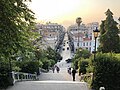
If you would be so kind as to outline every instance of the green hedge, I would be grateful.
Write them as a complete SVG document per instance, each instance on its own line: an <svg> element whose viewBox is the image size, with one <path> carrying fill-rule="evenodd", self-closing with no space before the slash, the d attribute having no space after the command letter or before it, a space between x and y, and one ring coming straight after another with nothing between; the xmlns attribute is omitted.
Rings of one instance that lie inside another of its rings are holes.
<svg viewBox="0 0 120 90"><path fill-rule="evenodd" d="M88 60L88 59L81 58L81 61L80 59L78 63L79 71L79 76L82 72L82 74L86 74L87 70L85 69L87 68L89 63Z"/></svg>
<svg viewBox="0 0 120 90"><path fill-rule="evenodd" d="M120 90L120 54L107 53L105 54L99 53L99 55L98 53L94 62L94 75L92 83L92 88L96 89L94 90L99 90L99 87L104 86L105 88L105 90Z"/></svg>

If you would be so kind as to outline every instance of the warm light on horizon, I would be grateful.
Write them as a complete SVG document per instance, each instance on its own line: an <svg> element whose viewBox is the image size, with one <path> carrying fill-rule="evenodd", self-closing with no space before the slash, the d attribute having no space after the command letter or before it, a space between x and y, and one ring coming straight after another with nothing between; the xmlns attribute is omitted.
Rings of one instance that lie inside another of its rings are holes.
<svg viewBox="0 0 120 90"><path fill-rule="evenodd" d="M49 22L47 21L63 24L66 26L69 26L67 25L75 23L75 19L78 17L81 17L83 21L83 23L96 22L94 21L99 22L103 19L104 19L105 15L106 14L104 14L107 9L110 8L113 13L117 12L115 16L120 15L120 12L119 13L118 15L118 11L120 11L120 7L119 9L118 6L119 8L118 2L120 2L119 0L116 0L116 4L115 1L113 6L113 0L105 0L107 1L103 0L32 0L32 1L29 6L30 6L30 7L33 11L34 13L35 11L35 15L37 19L37 21L45 22ZM117 8L117 11L116 9Z"/></svg>

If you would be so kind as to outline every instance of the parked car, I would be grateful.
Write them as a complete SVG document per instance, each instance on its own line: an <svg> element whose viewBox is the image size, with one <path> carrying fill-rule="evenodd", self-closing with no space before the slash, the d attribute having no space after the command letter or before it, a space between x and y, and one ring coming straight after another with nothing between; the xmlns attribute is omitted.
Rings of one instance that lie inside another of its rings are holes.
<svg viewBox="0 0 120 90"><path fill-rule="evenodd" d="M69 50L69 47L67 47L67 50Z"/></svg>
<svg viewBox="0 0 120 90"><path fill-rule="evenodd" d="M72 59L67 59L66 62L68 63L72 62Z"/></svg>

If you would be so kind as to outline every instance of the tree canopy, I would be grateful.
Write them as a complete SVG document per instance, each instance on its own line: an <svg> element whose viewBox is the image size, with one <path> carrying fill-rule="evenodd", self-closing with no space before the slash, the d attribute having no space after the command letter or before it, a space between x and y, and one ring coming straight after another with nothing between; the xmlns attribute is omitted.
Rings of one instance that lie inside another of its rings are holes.
<svg viewBox="0 0 120 90"><path fill-rule="evenodd" d="M28 7L24 2L28 0L1 0L0 3L0 58L2 58L2 57L10 59L11 55L13 55L19 51L21 51L23 53L31 49L33 48L29 48L32 46L31 42L33 34L32 29L34 25L34 14Z"/></svg>
<svg viewBox="0 0 120 90"><path fill-rule="evenodd" d="M106 16L106 20L102 21L101 25L100 26L100 34L101 32L100 39L100 45L99 50L103 52L103 53L112 52L119 53L120 51L120 46L119 48L120 43L120 39L118 35L119 31L118 26L117 28L117 23L118 22L114 21L113 16L113 14L110 10L109 8L105 13L107 17Z"/></svg>
<svg viewBox="0 0 120 90"><path fill-rule="evenodd" d="M21 58L25 60L27 60L34 56L32 52L33 52L34 49L32 43L31 43L34 37L34 32L32 31L34 27L34 23L35 17L34 19L34 14L28 7L26 3L30 1L31 0L0 0L0 68L3 68L1 69L0 70L0 80L3 82L0 82L0 88L4 86L5 87L9 85L12 81L7 73L13 70L12 67L13 66L15 66L15 60L20 60ZM17 65L16 68L18 67L19 68ZM11 64L12 62L12 66Z"/></svg>

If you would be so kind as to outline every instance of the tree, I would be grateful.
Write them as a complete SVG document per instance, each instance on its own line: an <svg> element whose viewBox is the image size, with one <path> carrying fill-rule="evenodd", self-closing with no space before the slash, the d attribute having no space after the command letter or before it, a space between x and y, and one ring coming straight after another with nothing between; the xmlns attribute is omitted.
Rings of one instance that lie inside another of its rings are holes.
<svg viewBox="0 0 120 90"><path fill-rule="evenodd" d="M11 0L7 1L7 3L6 4L5 0L1 0L0 3L0 39L1 37L0 41L1 45L0 43L0 58L5 56L6 60L12 60L11 56L12 57L15 54L19 52L17 51L21 51L21 53L25 53L27 52L32 50L34 48L30 48L32 47L31 41L33 37L34 33L33 35L32 29L34 25L34 13L29 9L28 8L26 4L23 2L28 0ZM23 54L25 55L27 54Z"/></svg>
<svg viewBox="0 0 120 90"><path fill-rule="evenodd" d="M62 60L62 56L57 52L50 47L48 47L46 52L48 60L49 59L51 59L55 61L56 64L58 62L56 61Z"/></svg>
<svg viewBox="0 0 120 90"><path fill-rule="evenodd" d="M119 35L120 33L120 23L119 25ZM119 23L120 21L120 16L118 19Z"/></svg>
<svg viewBox="0 0 120 90"><path fill-rule="evenodd" d="M105 13L107 17L106 16L106 20L102 21L101 25L100 26L100 34L101 32L100 40L100 44L99 51L102 51L103 53L112 52L119 53L120 51L120 47L119 46L120 40L118 39L120 39L118 35L119 31L118 26L117 28L117 23L118 22L114 21L113 16L113 14L110 10L109 8Z"/></svg>
<svg viewBox="0 0 120 90"><path fill-rule="evenodd" d="M33 40L34 36L32 30L34 27L34 13L29 9L25 3L25 1L31 1L29 0L1 0L0 3L0 62L3 61L8 63L9 61L9 69L3 74L1 73L4 71L0 71L0 75L6 75L7 76L8 71L11 71L11 67L10 69L11 64L10 64L14 58L18 53L18 51L20 55L23 55L23 57L28 57L29 59L29 53L27 52L32 52L34 48L32 46L31 40ZM6 79L5 82L7 79L9 80L8 78L4 78ZM4 81L3 79L2 81ZM0 86L2 86L1 84ZM8 65L7 66L8 68Z"/></svg>

